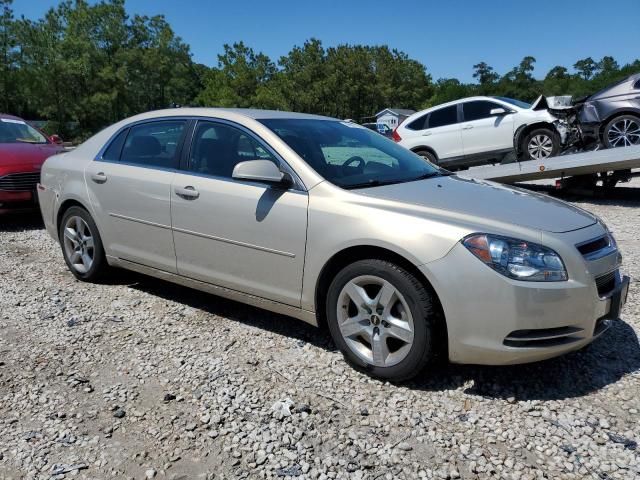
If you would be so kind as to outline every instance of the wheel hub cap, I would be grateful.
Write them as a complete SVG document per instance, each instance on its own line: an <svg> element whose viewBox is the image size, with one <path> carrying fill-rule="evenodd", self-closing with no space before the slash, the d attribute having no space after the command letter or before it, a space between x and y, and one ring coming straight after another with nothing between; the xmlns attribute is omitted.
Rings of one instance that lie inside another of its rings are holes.
<svg viewBox="0 0 640 480"><path fill-rule="evenodd" d="M545 135L536 135L529 140L528 150L531 158L536 159L541 159L549 157L552 153L553 149L553 144L552 140L549 136Z"/></svg>
<svg viewBox="0 0 640 480"><path fill-rule="evenodd" d="M338 297L337 314L340 332L349 349L366 363L383 367L389 367L402 361L408 354L413 343L414 333L414 324L410 309L401 293L389 282L377 276L360 276L349 281L343 288Z"/></svg>
<svg viewBox="0 0 640 480"><path fill-rule="evenodd" d="M609 143L612 147L620 147L640 144L640 124L634 120L628 119L622 119L612 125L607 135Z"/></svg>
<svg viewBox="0 0 640 480"><path fill-rule="evenodd" d="M66 257L73 269L80 273L87 273L93 264L95 252L94 245L94 240L88 225L80 216L71 216L65 224L63 234L63 241L64 253Z"/></svg>

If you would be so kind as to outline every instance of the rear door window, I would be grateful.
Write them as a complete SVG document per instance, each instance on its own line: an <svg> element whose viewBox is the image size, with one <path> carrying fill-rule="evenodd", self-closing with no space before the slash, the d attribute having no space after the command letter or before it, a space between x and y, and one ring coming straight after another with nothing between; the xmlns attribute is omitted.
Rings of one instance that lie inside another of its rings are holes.
<svg viewBox="0 0 640 480"><path fill-rule="evenodd" d="M428 128L434 128L446 126L458 123L457 116L457 105L453 105L451 106L436 110L430 113L428 123Z"/></svg>
<svg viewBox="0 0 640 480"><path fill-rule="evenodd" d="M131 127L125 141L120 161L137 165L162 168L175 168L177 152L186 124L185 120L168 120L142 124Z"/></svg>

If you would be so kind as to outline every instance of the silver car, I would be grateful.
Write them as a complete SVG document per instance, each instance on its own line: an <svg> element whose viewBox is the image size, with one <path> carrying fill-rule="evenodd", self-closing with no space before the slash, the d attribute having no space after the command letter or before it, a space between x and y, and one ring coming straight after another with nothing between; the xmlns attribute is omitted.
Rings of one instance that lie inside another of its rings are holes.
<svg viewBox="0 0 640 480"><path fill-rule="evenodd" d="M629 278L620 274L621 257L613 237L602 222L587 212L545 196L492 183L456 177L378 134L352 123L319 116L271 111L187 108L146 113L113 125L70 152L46 160L38 190L46 229L60 244L69 270L82 281L98 281L112 266L128 269L285 314L328 329L349 363L375 377L400 380L414 376L439 354L457 363L510 364L541 360L583 347L605 331L625 302Z"/></svg>

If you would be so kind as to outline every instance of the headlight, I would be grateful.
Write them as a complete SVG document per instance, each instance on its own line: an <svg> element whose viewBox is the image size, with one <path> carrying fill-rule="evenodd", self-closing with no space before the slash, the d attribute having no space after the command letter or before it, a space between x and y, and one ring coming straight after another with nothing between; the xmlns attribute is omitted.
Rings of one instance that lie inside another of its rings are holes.
<svg viewBox="0 0 640 480"><path fill-rule="evenodd" d="M486 234L473 234L462 240L463 245L473 254L487 265L503 275L513 279L527 281L566 281L568 276L562 260L558 254L549 248L522 240L494 235Z"/></svg>

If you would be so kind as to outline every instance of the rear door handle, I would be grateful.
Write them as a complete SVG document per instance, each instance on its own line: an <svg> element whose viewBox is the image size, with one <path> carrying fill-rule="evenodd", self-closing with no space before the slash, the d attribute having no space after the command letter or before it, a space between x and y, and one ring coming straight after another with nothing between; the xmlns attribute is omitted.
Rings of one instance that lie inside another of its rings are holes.
<svg viewBox="0 0 640 480"><path fill-rule="evenodd" d="M91 179L96 183L101 184L106 182L107 180L107 176L103 172L99 172L91 175Z"/></svg>
<svg viewBox="0 0 640 480"><path fill-rule="evenodd" d="M428 136L432 134L432 132L431 131L427 131L423 133L422 136Z"/></svg>
<svg viewBox="0 0 640 480"><path fill-rule="evenodd" d="M193 199L197 199L199 196L199 192L192 186L187 186L183 188L176 187L174 191L177 195L183 198L191 200Z"/></svg>
<svg viewBox="0 0 640 480"><path fill-rule="evenodd" d="M474 128L473 125L467 125L462 128L464 130L469 130Z"/></svg>

